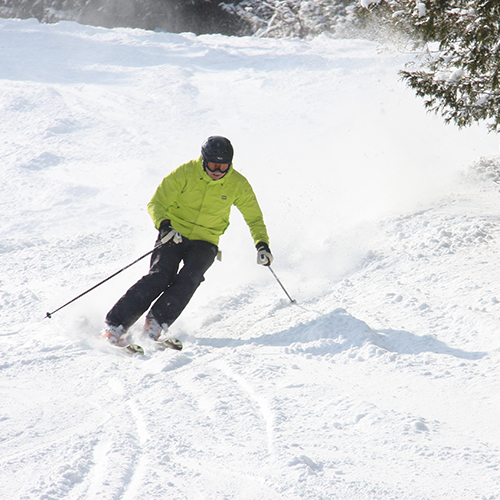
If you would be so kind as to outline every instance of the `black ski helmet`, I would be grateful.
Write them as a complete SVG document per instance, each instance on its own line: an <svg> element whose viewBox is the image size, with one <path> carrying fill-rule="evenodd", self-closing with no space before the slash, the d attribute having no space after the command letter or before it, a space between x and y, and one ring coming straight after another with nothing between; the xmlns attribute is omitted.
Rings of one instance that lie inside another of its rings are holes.
<svg viewBox="0 0 500 500"><path fill-rule="evenodd" d="M226 138L221 136L210 136L203 144L201 148L201 152L204 168L208 162L211 162L221 164L227 164L231 165L233 157L234 151L230 141Z"/></svg>

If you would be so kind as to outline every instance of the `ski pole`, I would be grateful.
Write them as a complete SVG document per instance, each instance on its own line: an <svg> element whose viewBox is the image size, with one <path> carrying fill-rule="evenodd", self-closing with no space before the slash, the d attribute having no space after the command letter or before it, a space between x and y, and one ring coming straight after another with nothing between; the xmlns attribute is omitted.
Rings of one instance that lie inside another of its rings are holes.
<svg viewBox="0 0 500 500"><path fill-rule="evenodd" d="M291 297L279 279L275 273L272 269L270 265L268 266L267 266L279 284L287 296L291 303L296 303L296 300L291 298Z"/></svg>
<svg viewBox="0 0 500 500"><path fill-rule="evenodd" d="M45 318L51 318L53 314L70 304L106 282L120 273L138 262L152 253L158 248L172 240L177 244L182 242L182 236L178 232L173 229L171 229L160 241L159 243L155 245L153 249L143 255L131 263L100 282L87 290L52 312L47 312Z"/></svg>
<svg viewBox="0 0 500 500"><path fill-rule="evenodd" d="M52 318L52 315L75 301L106 282L120 273L138 262L149 255L164 243L159 243L150 251L140 257L133 262L126 266L121 269L92 287L79 295L58 308L52 312L47 312L45 318Z"/></svg>

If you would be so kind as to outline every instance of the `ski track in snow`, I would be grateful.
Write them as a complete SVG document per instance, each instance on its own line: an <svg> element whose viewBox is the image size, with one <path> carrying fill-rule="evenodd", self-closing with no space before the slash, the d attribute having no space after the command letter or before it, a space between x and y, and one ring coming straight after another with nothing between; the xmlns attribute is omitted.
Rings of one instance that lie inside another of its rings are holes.
<svg viewBox="0 0 500 500"><path fill-rule="evenodd" d="M408 58L366 40L267 40L96 28L66 22L43 26L34 21L0 20L0 87L2 118L0 189L0 498L14 500L304 499L309 500L500 500L500 434L498 427L500 372L500 272L497 264L500 251L500 163L493 141L480 127L458 132L425 113L410 91L398 83L397 72ZM227 134L236 146L238 168L249 177L263 207L276 259L274 267L298 304L290 304L268 271L255 265L255 249L237 212L223 241L224 261L207 271L207 279L171 331L186 346L182 352L147 350L146 355L129 357L96 339L107 309L147 268L147 259L47 320L44 315L149 250L156 236L144 207L164 174L199 151L198 145L211 133Z"/></svg>

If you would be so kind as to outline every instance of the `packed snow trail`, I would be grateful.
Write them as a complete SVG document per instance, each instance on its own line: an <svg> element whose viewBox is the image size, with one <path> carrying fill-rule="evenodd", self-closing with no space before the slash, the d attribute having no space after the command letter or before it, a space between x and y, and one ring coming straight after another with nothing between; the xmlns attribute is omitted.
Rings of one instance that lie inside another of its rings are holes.
<svg viewBox="0 0 500 500"><path fill-rule="evenodd" d="M291 499L368 500L500 500L499 364L500 274L498 266L500 214L498 140L479 127L457 132L423 110L422 104L398 79L397 72L410 57L365 40L268 40L95 28L66 22L43 26L34 21L0 20L1 159L0 189L0 498L27 500ZM253 183L269 228L276 272L298 304L291 304L269 272L256 265L250 234L236 211L222 240L223 262L215 264L171 333L185 343L183 352L147 350L144 357L128 357L107 348L96 338L106 312L121 294L148 269L145 260L48 319L44 315L151 249L156 236L145 206L164 174L198 154L202 141L213 132L229 136L235 147L235 165Z"/></svg>

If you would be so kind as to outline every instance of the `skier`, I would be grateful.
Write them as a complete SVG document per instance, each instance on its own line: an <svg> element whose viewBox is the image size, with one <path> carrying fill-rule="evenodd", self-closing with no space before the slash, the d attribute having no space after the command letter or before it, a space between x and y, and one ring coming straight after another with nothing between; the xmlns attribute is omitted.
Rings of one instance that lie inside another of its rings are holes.
<svg viewBox="0 0 500 500"><path fill-rule="evenodd" d="M235 205L243 215L256 245L258 264L268 266L274 261L269 246L269 240L262 213L252 188L246 178L232 167L233 148L227 137L211 136L201 146L201 156L178 167L163 179L148 205L148 211L159 233L155 249L152 253L149 272L144 276L123 295L107 314L101 336L114 344L118 343L121 336L148 310L143 330L145 337L157 340L179 316L204 278L204 274L217 257L219 239L228 227L231 206ZM184 266L179 270L181 260Z"/></svg>

